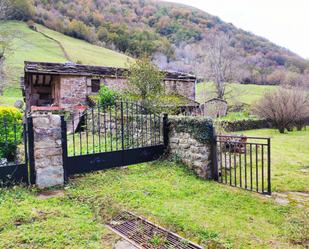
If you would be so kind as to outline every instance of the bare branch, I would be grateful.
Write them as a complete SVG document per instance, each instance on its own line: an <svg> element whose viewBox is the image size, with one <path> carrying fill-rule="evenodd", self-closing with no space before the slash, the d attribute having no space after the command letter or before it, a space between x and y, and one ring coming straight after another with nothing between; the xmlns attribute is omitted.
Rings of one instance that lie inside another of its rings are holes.
<svg viewBox="0 0 309 249"><path fill-rule="evenodd" d="M283 133L285 129L290 130L294 127L297 127L298 130L301 130L304 125L307 118L309 118L309 103L308 96L302 91L298 89L288 89L280 88L278 91L265 94L263 98L254 106L253 110L255 114L262 118L272 121L281 133Z"/></svg>
<svg viewBox="0 0 309 249"><path fill-rule="evenodd" d="M204 65L206 69L206 76L210 79L214 81L216 89L216 94L219 99L224 99L226 91L226 82L230 82L235 80L236 64L235 65L236 57L236 53L234 49L230 46L231 42L230 38L226 34L220 33L215 33L213 34L209 34L206 40L207 40L206 46L205 48L207 56L205 57L205 61Z"/></svg>

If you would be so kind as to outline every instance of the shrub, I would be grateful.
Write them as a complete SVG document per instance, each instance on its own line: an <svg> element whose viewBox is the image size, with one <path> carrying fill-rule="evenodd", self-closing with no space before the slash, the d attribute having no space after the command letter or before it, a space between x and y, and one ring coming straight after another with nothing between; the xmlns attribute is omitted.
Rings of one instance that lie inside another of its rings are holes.
<svg viewBox="0 0 309 249"><path fill-rule="evenodd" d="M165 75L164 73L160 71L157 67L153 65L148 57L144 56L129 65L128 77L128 81L130 88L130 93L136 95L140 99L143 106L150 110L153 110L157 103L160 103L160 98L164 90L162 85Z"/></svg>
<svg viewBox="0 0 309 249"><path fill-rule="evenodd" d="M6 158L9 160L14 159L14 156L17 145L22 141L22 114L18 109L11 107L1 107L0 105L0 158Z"/></svg>
<svg viewBox="0 0 309 249"><path fill-rule="evenodd" d="M240 131L257 129L272 128L272 126L270 122L266 120L249 119L246 119L242 120L216 120L215 123L216 129L221 131L230 132L235 132Z"/></svg>
<svg viewBox="0 0 309 249"><path fill-rule="evenodd" d="M114 91L110 89L106 86L102 86L99 92L99 97L100 105L101 105L105 107L113 105L118 97L118 94Z"/></svg>
<svg viewBox="0 0 309 249"><path fill-rule="evenodd" d="M303 92L299 90L285 89L281 88L274 92L266 93L262 99L254 105L253 112L261 118L264 119L270 120L280 133L284 133L285 129L290 130L296 126L300 129L299 127L302 127L309 116L309 103L308 96Z"/></svg>

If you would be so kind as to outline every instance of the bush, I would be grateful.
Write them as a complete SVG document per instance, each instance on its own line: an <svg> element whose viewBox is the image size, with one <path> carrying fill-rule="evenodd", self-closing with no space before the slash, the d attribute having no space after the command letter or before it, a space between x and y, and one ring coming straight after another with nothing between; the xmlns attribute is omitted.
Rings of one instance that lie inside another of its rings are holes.
<svg viewBox="0 0 309 249"><path fill-rule="evenodd" d="M0 7L0 11L1 9L2 13L0 13L0 21L1 19L12 20L17 20L26 21L30 19L34 16L34 8L32 0L1 0Z"/></svg>
<svg viewBox="0 0 309 249"><path fill-rule="evenodd" d="M235 132L240 131L257 129L272 128L272 126L270 122L266 120L246 119L242 120L217 120L215 121L215 125L218 130L221 130L227 132Z"/></svg>
<svg viewBox="0 0 309 249"><path fill-rule="evenodd" d="M162 95L164 90L162 85L165 75L164 73L160 71L157 67L152 64L150 60L147 56L143 56L135 62L130 64L127 77L128 77L128 82L130 94L136 95L138 99L140 99L142 106L150 110L155 111L155 107L160 102L160 98Z"/></svg>
<svg viewBox="0 0 309 249"><path fill-rule="evenodd" d="M11 107L0 107L0 158L6 158L10 160L14 159L16 148L18 144L22 141L22 133L23 129L22 124L22 114L18 109Z"/></svg>
<svg viewBox="0 0 309 249"><path fill-rule="evenodd" d="M106 86L102 86L99 92L99 101L102 106L106 107L114 105L116 100L117 100L118 96L118 94L114 91L110 89Z"/></svg>
<svg viewBox="0 0 309 249"><path fill-rule="evenodd" d="M299 130L305 124L306 120L309 116L309 100L307 95L303 92L299 90L286 89L281 88L275 92L266 93L262 99L253 107L253 112L261 118L264 119L270 120L280 133L284 133L285 129L291 130L296 126Z"/></svg>

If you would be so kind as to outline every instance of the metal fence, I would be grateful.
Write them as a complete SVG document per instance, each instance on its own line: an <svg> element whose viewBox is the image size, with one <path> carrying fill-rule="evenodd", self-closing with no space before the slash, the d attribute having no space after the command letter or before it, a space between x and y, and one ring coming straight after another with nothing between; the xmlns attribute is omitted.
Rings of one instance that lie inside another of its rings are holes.
<svg viewBox="0 0 309 249"><path fill-rule="evenodd" d="M100 170L116 167L120 167L154 160L163 155L166 147L167 134L166 129L163 129L167 116L163 119L161 115L154 114L139 104L134 102L124 101L117 101L108 105L98 105L83 111L73 113L66 121L62 120L63 146L66 178L70 175Z"/></svg>
<svg viewBox="0 0 309 249"><path fill-rule="evenodd" d="M264 194L271 194L271 142L270 138L240 136L220 135L216 136L218 178L218 182L252 191L258 192Z"/></svg>
<svg viewBox="0 0 309 249"><path fill-rule="evenodd" d="M19 119L9 118L5 118L0 121L0 185L9 185L18 182L28 182L28 147L27 130L26 125Z"/></svg>

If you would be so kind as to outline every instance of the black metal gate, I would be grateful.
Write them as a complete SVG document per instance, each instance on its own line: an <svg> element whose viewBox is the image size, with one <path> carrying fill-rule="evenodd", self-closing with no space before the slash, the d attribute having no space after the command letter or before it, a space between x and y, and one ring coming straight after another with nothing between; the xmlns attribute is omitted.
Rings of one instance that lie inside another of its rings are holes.
<svg viewBox="0 0 309 249"><path fill-rule="evenodd" d="M5 186L12 185L18 183L34 183L33 152L33 136L32 119L30 118L26 119L28 123L23 122L19 119L9 118L5 118L2 120L0 120L0 186Z"/></svg>
<svg viewBox="0 0 309 249"><path fill-rule="evenodd" d="M65 177L76 174L135 164L154 160L163 155L167 144L167 132L165 128L167 121L167 116L163 117L152 113L137 103L126 101L117 101L108 105L98 105L85 111L75 111L66 121L62 118L62 131L65 172Z"/></svg>
<svg viewBox="0 0 309 249"><path fill-rule="evenodd" d="M216 155L218 173L218 177L217 181L231 186L238 187L248 190L270 195L271 193L271 143L270 138L223 135L217 135L216 137L217 157Z"/></svg>

